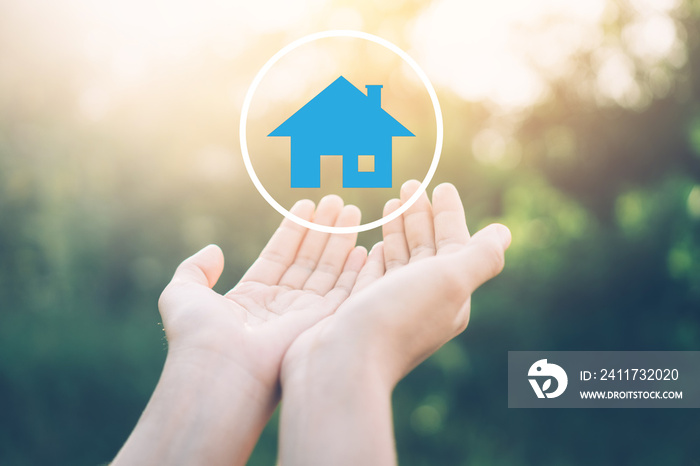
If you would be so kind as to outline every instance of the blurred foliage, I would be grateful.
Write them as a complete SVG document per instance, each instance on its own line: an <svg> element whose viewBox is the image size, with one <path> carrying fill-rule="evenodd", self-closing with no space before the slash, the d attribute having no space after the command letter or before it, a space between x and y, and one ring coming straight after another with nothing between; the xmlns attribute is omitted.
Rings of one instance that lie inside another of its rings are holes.
<svg viewBox="0 0 700 466"><path fill-rule="evenodd" d="M130 432L156 383L166 350L156 306L158 296L179 261L208 242L221 244L228 262L217 290L226 292L254 259L280 219L248 180L237 150L237 120L243 93L265 59L292 39L330 23L306 23L295 30L253 33L235 51L204 47L186 55L186 67L166 60L154 64L154 70L108 92L90 85L92 78L108 74L105 62L84 60L74 43L92 46L54 5L14 1L0 5L0 464L94 464L110 460ZM600 78L592 54L585 51L573 58L572 77L548 79L548 94L522 108L501 108L487 101L469 102L444 86L438 88L445 121L445 144L442 161L432 185L445 181L458 185L472 230L498 220L512 228L514 239L503 275L475 294L470 327L401 382L394 396L397 443L401 464L577 465L621 465L698 464L697 415L690 410L507 410L506 365L508 350L700 350L700 108L700 9L695 2L673 2L677 7L668 11L682 46L684 61L636 68L636 94L622 93L613 99L580 90ZM405 45L403 29L431 6L416 2L358 2L365 29ZM631 2L608 2L618 13L599 26L607 42L619 43L633 17ZM257 447L250 464L273 464L276 456L276 423L273 418ZM346 11L346 1L318 9L322 19ZM360 243L369 245L378 239L379 231L362 233ZM636 64L635 54L621 47Z"/></svg>

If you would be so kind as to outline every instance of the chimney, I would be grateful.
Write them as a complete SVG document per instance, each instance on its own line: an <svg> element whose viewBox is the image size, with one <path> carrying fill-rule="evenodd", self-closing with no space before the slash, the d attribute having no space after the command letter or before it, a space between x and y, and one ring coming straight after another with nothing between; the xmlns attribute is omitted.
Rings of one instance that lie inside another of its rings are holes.
<svg viewBox="0 0 700 466"><path fill-rule="evenodd" d="M384 85L366 85L368 99L370 100L370 103L375 105L381 109L381 90Z"/></svg>

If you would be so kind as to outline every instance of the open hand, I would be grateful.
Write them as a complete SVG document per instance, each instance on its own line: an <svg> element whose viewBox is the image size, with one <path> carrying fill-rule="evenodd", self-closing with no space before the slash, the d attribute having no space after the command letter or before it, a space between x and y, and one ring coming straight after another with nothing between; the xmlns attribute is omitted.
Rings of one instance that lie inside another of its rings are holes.
<svg viewBox="0 0 700 466"><path fill-rule="evenodd" d="M333 312L350 294L367 255L365 248L355 246L357 234L332 235L306 229L289 220L285 219L255 262L236 286L223 296L212 290L224 268L224 256L217 246L208 246L183 262L162 294L159 304L171 354L207 358L222 357L248 374L265 390L275 390L282 357L293 340L302 332ZM311 201L299 201L290 211L298 217L323 225L352 226L360 223L360 210L354 206L343 206L343 201L338 196L327 196L321 200L317 209Z"/></svg>
<svg viewBox="0 0 700 466"><path fill-rule="evenodd" d="M371 366L391 387L416 365L466 328L470 314L470 298L473 291L502 270L504 263L504 252L510 243L510 232L503 225L490 225L470 238L460 197L453 185L443 184L434 189L432 207L425 193L400 217L384 226L384 240L373 248L359 276L351 297L341 305L335 313L301 335L294 343L285 357L282 382L298 373L314 373L311 363L324 372L333 366L346 367L353 364ZM390 201L385 208L385 215L397 209L410 198L420 185L417 181L409 181L401 188L401 198Z"/></svg>
<svg viewBox="0 0 700 466"><path fill-rule="evenodd" d="M224 260L221 250L215 246L208 246L182 263L161 296L159 306L169 346L164 368L155 391L134 430L115 459L114 464L181 464L244 465L279 399L278 381L282 358L292 341L302 332L333 312L349 296L367 256L365 248L355 248L356 235L331 235L309 230L285 219L257 260L234 289L222 296L212 290L223 270ZM345 206L338 196L328 196L321 200L317 209L311 201L300 201L291 210L296 216L324 225L351 226L359 224L360 212L355 206Z"/></svg>

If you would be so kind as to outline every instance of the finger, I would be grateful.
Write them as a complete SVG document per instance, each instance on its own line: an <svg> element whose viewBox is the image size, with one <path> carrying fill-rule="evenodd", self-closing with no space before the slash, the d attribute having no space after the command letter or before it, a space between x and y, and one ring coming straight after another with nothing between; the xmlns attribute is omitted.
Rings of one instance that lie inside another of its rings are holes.
<svg viewBox="0 0 700 466"><path fill-rule="evenodd" d="M511 234L508 228L499 224L491 224L478 232L469 240L463 253L460 252L459 273L468 278L466 291L469 296L481 285L497 275L503 270L505 263L505 250L509 247L511 240Z"/></svg>
<svg viewBox="0 0 700 466"><path fill-rule="evenodd" d="M385 268L387 272L408 263L410 256L404 230L403 216L400 216L383 226L383 248L385 264ZM401 204L400 199L391 199L385 206L383 215L385 217L399 208Z"/></svg>
<svg viewBox="0 0 700 466"><path fill-rule="evenodd" d="M351 293L355 293L360 291L383 276L385 272L384 257L384 246L383 242L377 242L371 250L363 267L358 276L354 287Z"/></svg>
<svg viewBox="0 0 700 466"><path fill-rule="evenodd" d="M469 239L469 234L466 222L463 206L458 192L452 184L444 183L436 187L432 195L433 203L433 219L435 234L435 244L438 254L453 252L463 247Z"/></svg>
<svg viewBox="0 0 700 466"><path fill-rule="evenodd" d="M184 261L177 268L173 277L173 282L190 282L202 285L211 288L216 284L224 268L224 258L223 253L218 246L213 244L207 246Z"/></svg>
<svg viewBox="0 0 700 466"><path fill-rule="evenodd" d="M348 256L355 246L357 238L357 233L351 233L347 234L335 234L331 235L317 265L309 277L303 285L303 289L313 291L320 295L324 295L334 287L340 275ZM340 227L354 226L359 225L361 217L361 211L355 206L349 205L344 207L336 221L335 226Z"/></svg>
<svg viewBox="0 0 700 466"><path fill-rule="evenodd" d="M410 262L435 255L435 241L433 225L433 215L431 205L425 192L423 192L413 204L403 215L406 240L410 253ZM420 182L413 180L405 182L401 189L401 200L402 204L406 204L409 200L420 187Z"/></svg>
<svg viewBox="0 0 700 466"><path fill-rule="evenodd" d="M276 285L293 262L299 248L308 230L304 227L289 219L285 218L261 253L259 257L241 279L241 282L252 281L268 285ZM314 203L309 200L300 200L289 211L299 218L310 221L313 217Z"/></svg>
<svg viewBox="0 0 700 466"><path fill-rule="evenodd" d="M350 253L347 258L343 270L334 286L325 296L329 301L334 304L333 310L349 296L355 285L359 274L366 262L367 256L367 252L365 248L361 246L356 246Z"/></svg>
<svg viewBox="0 0 700 466"><path fill-rule="evenodd" d="M279 285L289 287L293 289L301 289L306 281L315 269L319 261L329 239L330 234L313 230L309 230L306 235L303 242L300 247L292 264L285 272L279 281ZM338 196L334 195L324 196L319 203L318 207L314 216L313 222L320 225L330 226L334 225L339 215L343 209L343 200Z"/></svg>

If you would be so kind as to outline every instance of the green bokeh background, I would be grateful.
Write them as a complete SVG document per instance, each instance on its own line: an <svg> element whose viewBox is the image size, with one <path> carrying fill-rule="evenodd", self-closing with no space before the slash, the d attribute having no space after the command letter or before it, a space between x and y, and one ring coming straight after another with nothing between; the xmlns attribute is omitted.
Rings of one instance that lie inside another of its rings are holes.
<svg viewBox="0 0 700 466"><path fill-rule="evenodd" d="M224 57L206 46L187 56L186 66L165 64L138 80L138 91L123 91L107 112L100 113L102 93L84 93L87 77L106 73L99 62L86 61L72 44L91 41L67 20L89 21L65 12L76 0L62 5L4 0L0 5L0 464L96 464L110 461L133 427L157 380L167 350L155 302L178 262L207 243L219 243L227 256L226 270L216 289L226 292L254 259L281 218L256 192L239 159L237 132L241 95L266 57L299 36L328 27L324 20L338 9L353 6L364 19L363 30L387 36L405 48L404 27L431 5L420 2L357 3L329 2L299 29L250 34L234 55ZM611 103L582 92L574 83L595 82L597 71L589 53L575 55L572 76L548 79L549 93L524 109L502 110L486 102L466 101L445 86L438 86L445 122L445 144L442 161L431 186L448 180L460 189L472 230L497 220L511 227L514 237L504 273L475 294L470 327L409 375L394 391L394 419L400 462L409 465L700 465L698 413L694 410L508 410L506 368L508 350L699 350L700 342L700 7L695 1L678 2L666 13L676 26L685 59L675 66L642 64L624 47L624 27L636 17L634 2L609 1L616 12L599 25L606 42L618 45L636 66L635 79L645 98ZM277 426L274 418L262 437L249 464L275 464ZM471 143L484 129L507 134L506 143L482 147ZM661 92L650 84L652 73L665 72L668 86ZM377 231L361 234L360 244L370 245L379 238ZM87 116L76 109L76 101L87 102Z"/></svg>

